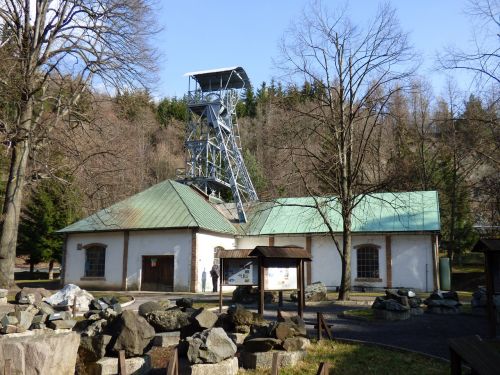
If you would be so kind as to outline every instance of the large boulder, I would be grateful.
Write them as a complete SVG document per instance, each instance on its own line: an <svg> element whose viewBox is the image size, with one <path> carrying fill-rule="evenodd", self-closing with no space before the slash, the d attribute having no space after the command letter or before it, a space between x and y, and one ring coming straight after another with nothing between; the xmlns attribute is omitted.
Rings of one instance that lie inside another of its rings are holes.
<svg viewBox="0 0 500 375"><path fill-rule="evenodd" d="M160 303L153 301L149 301L140 305L138 309L138 312L140 316L146 317L147 314L156 311L163 311L169 306L163 307Z"/></svg>
<svg viewBox="0 0 500 375"><path fill-rule="evenodd" d="M222 328L216 327L195 334L191 337L187 338L188 349L187 354L188 359L192 364L207 363L218 363L226 359L234 356L237 350L237 347Z"/></svg>
<svg viewBox="0 0 500 375"><path fill-rule="evenodd" d="M45 330L43 331L28 331L24 333L0 337L0 369L4 368L6 359L11 359L11 368L14 369L14 374L45 374L74 375L78 349L80 341L80 336L74 332L55 332L51 330Z"/></svg>
<svg viewBox="0 0 500 375"><path fill-rule="evenodd" d="M35 288L25 287L15 295L15 299L16 303L21 304L33 304L40 303L43 299L51 296L51 292L43 288Z"/></svg>
<svg viewBox="0 0 500 375"><path fill-rule="evenodd" d="M146 317L147 321L152 325L157 332L162 332L175 331L179 330L184 327L190 325L189 315L179 309L172 309L164 311L154 311L147 314Z"/></svg>
<svg viewBox="0 0 500 375"><path fill-rule="evenodd" d="M48 298L45 299L45 301L53 306L64 307L72 307L76 297L76 307L78 311L87 311L90 303L94 298L91 294L76 285L72 284L67 284L60 290Z"/></svg>
<svg viewBox="0 0 500 375"><path fill-rule="evenodd" d="M106 352L106 348L110 341L111 341L112 337L108 335L97 335L92 337L88 336L82 336L80 341L80 345L78 349L78 355L80 362L86 363L91 362L95 362L99 360L104 357Z"/></svg>
<svg viewBox="0 0 500 375"><path fill-rule="evenodd" d="M200 310L193 315L193 319L200 328L204 329L208 329L213 327L217 321L218 320L218 316L214 313L206 309L202 308Z"/></svg>
<svg viewBox="0 0 500 375"><path fill-rule="evenodd" d="M115 353L124 350L126 357L140 356L144 353L144 349L149 345L155 334L153 327L142 317L129 310L126 310L112 322L110 329L113 339L110 345Z"/></svg>
<svg viewBox="0 0 500 375"><path fill-rule="evenodd" d="M245 304L252 304L257 302L259 298L259 292L257 288L250 286L238 286L233 292L232 297L232 301L236 303ZM265 303L272 303L277 302L277 293L268 291L264 292L264 299Z"/></svg>
<svg viewBox="0 0 500 375"><path fill-rule="evenodd" d="M283 347L286 351L293 351L306 350L310 345L310 340L304 337L291 337L284 340Z"/></svg>
<svg viewBox="0 0 500 375"><path fill-rule="evenodd" d="M315 282L305 287L304 293L305 301L315 302L322 301L327 301L327 289L325 285L321 282ZM290 296L292 301L297 301L298 297L297 292L293 292Z"/></svg>

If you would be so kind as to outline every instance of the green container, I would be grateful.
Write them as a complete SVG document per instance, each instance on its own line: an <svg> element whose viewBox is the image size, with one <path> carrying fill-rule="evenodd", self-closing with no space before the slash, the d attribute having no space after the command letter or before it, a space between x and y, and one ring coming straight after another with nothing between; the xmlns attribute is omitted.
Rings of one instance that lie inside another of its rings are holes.
<svg viewBox="0 0 500 375"><path fill-rule="evenodd" d="M439 265L440 285L440 289L443 290L451 290L451 274L450 259L447 257L441 257L443 258L439 258Z"/></svg>

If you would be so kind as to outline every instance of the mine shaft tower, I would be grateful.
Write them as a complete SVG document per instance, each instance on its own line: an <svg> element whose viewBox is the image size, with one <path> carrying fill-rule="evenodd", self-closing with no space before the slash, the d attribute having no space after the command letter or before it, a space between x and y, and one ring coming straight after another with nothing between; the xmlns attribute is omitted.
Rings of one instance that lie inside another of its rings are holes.
<svg viewBox="0 0 500 375"><path fill-rule="evenodd" d="M238 214L240 223L247 221L243 203L250 201L256 201L258 198L242 157L238 125L236 115L236 105L240 97L242 90L249 86L249 79L243 68L239 67L227 68L186 73L189 78L189 87L187 101L189 112L185 145L187 153L183 182L195 185L207 194L219 194L225 190L230 189Z"/></svg>

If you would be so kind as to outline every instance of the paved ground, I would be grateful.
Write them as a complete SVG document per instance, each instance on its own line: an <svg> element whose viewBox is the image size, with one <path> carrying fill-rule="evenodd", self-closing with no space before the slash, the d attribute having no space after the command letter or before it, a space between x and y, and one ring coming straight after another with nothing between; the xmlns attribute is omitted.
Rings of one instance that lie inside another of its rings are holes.
<svg viewBox="0 0 500 375"><path fill-rule="evenodd" d="M438 315L424 314L405 321L389 322L382 321L366 322L336 317L338 313L349 309L367 307L354 304L350 306L332 303L327 305L306 306L304 319L309 320L315 320L317 311L323 312L327 321L333 324L333 336L339 338L352 339L384 344L422 352L445 358L449 357L447 342L449 338L478 334L484 338L487 334L487 322L485 317L481 317L463 314L459 315ZM183 297L189 297L197 301L214 302L218 301L218 294L195 295L191 294L139 293L134 295L136 302L126 308L136 310L141 303L152 300L168 299L173 300ZM265 315L266 319L276 319L277 304L266 305ZM292 303L286 301L283 310L293 310L297 307ZM256 306L248 306L250 310L256 311ZM225 304L230 304L229 298L225 298Z"/></svg>

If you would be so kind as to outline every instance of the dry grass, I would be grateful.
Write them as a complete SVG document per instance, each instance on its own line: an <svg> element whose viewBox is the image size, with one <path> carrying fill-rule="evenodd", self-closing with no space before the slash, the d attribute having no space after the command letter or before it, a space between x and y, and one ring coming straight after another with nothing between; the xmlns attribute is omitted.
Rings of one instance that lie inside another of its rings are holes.
<svg viewBox="0 0 500 375"><path fill-rule="evenodd" d="M433 359L422 355L406 352L399 352L372 346L357 344L347 344L334 341L321 341L312 345L304 361L293 367L283 368L278 372L283 375L311 375L316 374L320 362L326 362L331 363L330 374L356 375L361 374L366 375L370 374L377 375L395 374L416 375L428 375L449 374L449 366L446 362ZM239 375L261 375L270 374L270 369L264 370L240 370Z"/></svg>

